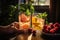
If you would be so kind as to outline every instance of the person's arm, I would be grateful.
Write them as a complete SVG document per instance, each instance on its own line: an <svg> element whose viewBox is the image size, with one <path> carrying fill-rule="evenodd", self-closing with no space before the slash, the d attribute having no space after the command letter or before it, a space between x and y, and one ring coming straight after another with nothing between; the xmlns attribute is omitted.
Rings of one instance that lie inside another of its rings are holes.
<svg viewBox="0 0 60 40"><path fill-rule="evenodd" d="M17 28L17 23L14 22L11 24L7 26L2 26L0 27L0 36L16 36L16 35L22 34L24 32L23 30L18 30L18 28ZM15 23L15 24L14 23ZM14 24L14 25L13 25Z"/></svg>

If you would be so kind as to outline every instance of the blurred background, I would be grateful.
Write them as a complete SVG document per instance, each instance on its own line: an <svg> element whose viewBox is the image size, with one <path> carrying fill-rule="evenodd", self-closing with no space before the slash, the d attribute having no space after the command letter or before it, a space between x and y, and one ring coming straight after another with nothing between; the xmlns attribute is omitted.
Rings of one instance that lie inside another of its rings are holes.
<svg viewBox="0 0 60 40"><path fill-rule="evenodd" d="M51 22L59 22L60 24L60 17L59 19L60 14L59 10L60 12L60 8L58 7L60 7L59 0L32 0L35 2L33 3L35 10L35 12L39 13L46 12L48 13L48 21ZM17 5L19 2L19 0L0 0L0 25L7 25L15 21L18 21L18 14L17 10L14 11L16 12L11 15L13 16L10 16L10 11L11 13L10 8L9 4L10 5ZM26 2L28 0L23 0L20 2Z"/></svg>

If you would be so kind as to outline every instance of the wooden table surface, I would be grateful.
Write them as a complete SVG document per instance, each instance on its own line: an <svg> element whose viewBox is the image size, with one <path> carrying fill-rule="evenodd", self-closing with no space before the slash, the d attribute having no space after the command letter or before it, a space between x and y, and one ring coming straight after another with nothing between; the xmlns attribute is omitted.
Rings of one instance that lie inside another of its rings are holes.
<svg viewBox="0 0 60 40"><path fill-rule="evenodd" d="M19 34L21 35L17 35L15 39L16 40L44 40L41 36L37 34L36 36L33 36L33 34L27 35L29 34Z"/></svg>

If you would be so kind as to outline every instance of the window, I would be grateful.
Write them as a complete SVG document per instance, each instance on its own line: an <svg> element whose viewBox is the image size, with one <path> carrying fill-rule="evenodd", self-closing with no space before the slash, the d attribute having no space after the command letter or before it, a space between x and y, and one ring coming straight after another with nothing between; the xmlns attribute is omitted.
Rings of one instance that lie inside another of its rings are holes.
<svg viewBox="0 0 60 40"><path fill-rule="evenodd" d="M32 0L35 1L31 4L34 6L35 10L35 12L46 12L44 11L49 12L50 4L50 0ZM19 0L19 4L24 3L24 1L23 0ZM28 0L25 0L25 2L28 2ZM20 7L17 8L20 9Z"/></svg>
<svg viewBox="0 0 60 40"><path fill-rule="evenodd" d="M33 5L50 5L50 0L32 0L34 1Z"/></svg>

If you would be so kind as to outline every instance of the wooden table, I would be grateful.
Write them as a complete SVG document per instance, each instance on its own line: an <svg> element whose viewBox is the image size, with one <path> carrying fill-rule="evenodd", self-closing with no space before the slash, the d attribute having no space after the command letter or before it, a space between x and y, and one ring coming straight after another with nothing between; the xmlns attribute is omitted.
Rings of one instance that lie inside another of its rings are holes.
<svg viewBox="0 0 60 40"><path fill-rule="evenodd" d="M17 35L15 39L16 40L44 40L41 36L37 34L36 36L33 36L33 34L19 34L21 35Z"/></svg>
<svg viewBox="0 0 60 40"><path fill-rule="evenodd" d="M43 40L43 38L40 35L38 36L38 34L36 36L33 36L32 32L31 34L25 33L25 34L21 34L21 31L16 30L14 28L10 28L10 27L4 27L4 28L2 28L2 26L0 27L0 35L2 34L2 37L0 36L1 37L0 40L2 39L2 40ZM18 34L20 32L20 34ZM4 30L3 29L4 29ZM4 38L3 38L4 37Z"/></svg>

